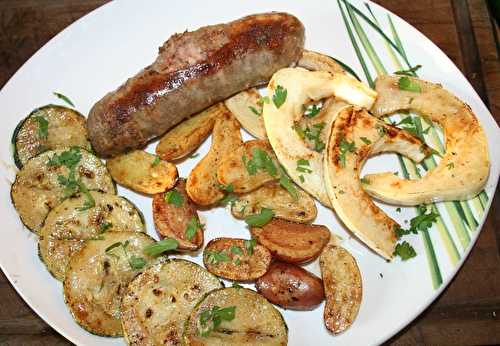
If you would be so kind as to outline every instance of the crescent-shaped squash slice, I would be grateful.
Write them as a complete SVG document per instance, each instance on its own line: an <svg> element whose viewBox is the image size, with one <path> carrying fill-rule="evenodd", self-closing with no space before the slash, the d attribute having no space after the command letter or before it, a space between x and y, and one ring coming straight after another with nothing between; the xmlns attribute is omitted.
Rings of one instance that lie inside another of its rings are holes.
<svg viewBox="0 0 500 346"><path fill-rule="evenodd" d="M337 214L348 228L369 247L385 258L392 258L396 242L395 228L398 224L376 206L370 197L363 189L359 174L366 159L371 156L383 152L398 152L418 162L425 158L427 151L421 150L423 143L405 131L386 124L382 121L372 116L366 110L351 107L341 110L332 126L324 162L326 188L332 205ZM366 181L364 185L369 186L370 181Z"/></svg>
<svg viewBox="0 0 500 346"><path fill-rule="evenodd" d="M367 176L371 183L365 188L368 193L386 202L409 206L439 201L460 200L472 198L482 190L487 180L490 166L487 140L483 130L469 106L444 89L439 85L414 78L410 78L411 82L419 87L420 92L415 92L400 90L399 83L399 77L389 76L377 78L376 87L379 95L372 109L374 115L380 117L393 113L399 110L410 110L426 116L441 126L444 132L446 152L437 167L420 179L412 180L404 180L390 173L380 173Z"/></svg>
<svg viewBox="0 0 500 346"><path fill-rule="evenodd" d="M349 75L342 73L334 74L324 71L308 71L302 68L284 68L274 74L268 86L268 94L271 101L264 105L263 112L264 122L269 140L280 162L286 170L291 179L326 206L330 205L323 178L323 155L320 150L315 151L309 147L295 127L303 115L303 105L311 101L316 101L333 96L352 104L362 107L370 108L377 94L371 89ZM299 160L308 160L308 168L312 174L304 174L297 170ZM277 107L275 101L286 91L284 102ZM324 130L330 128L330 124L324 124Z"/></svg>

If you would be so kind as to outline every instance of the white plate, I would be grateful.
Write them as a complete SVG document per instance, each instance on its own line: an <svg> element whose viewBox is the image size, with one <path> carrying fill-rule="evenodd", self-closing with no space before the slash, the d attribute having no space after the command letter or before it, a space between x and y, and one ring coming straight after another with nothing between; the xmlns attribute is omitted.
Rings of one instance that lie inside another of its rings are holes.
<svg viewBox="0 0 500 346"><path fill-rule="evenodd" d="M140 2L128 0L109 3L74 23L49 42L22 67L0 92L0 106L2 117L0 156L4 178L0 188L1 198L2 240L0 244L0 263L3 270L23 299L49 324L74 343L81 345L120 345L124 340L97 337L86 332L75 324L64 304L61 292L61 284L53 279L37 258L37 237L23 228L10 201L10 185L15 175L9 141L16 124L34 108L44 104L57 102L51 93L58 90L70 97L82 113L86 114L92 105L107 92L114 89L130 76L153 61L159 46L173 33L235 19L247 14L269 11L287 11L299 17L306 27L306 48L329 54L349 64L362 77L363 72L348 35L337 2L316 0L260 1L242 1L226 0L215 3L198 0ZM352 327L340 336L331 336L322 324L323 305L311 312L283 311L289 330L289 345L317 345L321 344L358 345L378 344L389 338L411 321L439 295L463 263L479 234L479 227L461 232L449 221L448 212L455 209L439 204L440 210L456 250L445 248L442 235L447 235L434 227L429 234L442 280L432 280L429 263L429 254L422 235L407 237L418 253L417 257L404 263L397 260L387 263L349 235L331 211L320 207L317 223L324 224L344 238L344 246L354 254L362 271L364 292L360 312ZM473 108L488 136L492 169L485 189L488 196L484 213L477 212L478 201L468 204L481 227L484 220L497 184L499 169L500 133L495 121L469 83L451 61L436 46L410 25L373 3L371 7L385 33L391 35L387 14L391 17L411 63L424 65L418 72L422 78L441 83ZM244 224L232 218L226 209L218 208L202 213L207 225L206 240L220 235L250 237ZM389 72L397 71L379 34L358 17L378 55ZM150 199L121 188L119 193L130 198L142 209L147 219L148 233L155 235L152 223ZM385 155L369 161L366 171L399 170L394 155ZM398 214L394 207L382 206L390 215L401 222L414 216L414 209L405 208ZM179 166L180 175L186 176L197 159L190 159ZM360 45L371 76L375 75L375 70ZM370 15L362 2L352 1L355 7ZM209 148L209 140L198 151L203 155ZM319 273L317 262L307 267Z"/></svg>

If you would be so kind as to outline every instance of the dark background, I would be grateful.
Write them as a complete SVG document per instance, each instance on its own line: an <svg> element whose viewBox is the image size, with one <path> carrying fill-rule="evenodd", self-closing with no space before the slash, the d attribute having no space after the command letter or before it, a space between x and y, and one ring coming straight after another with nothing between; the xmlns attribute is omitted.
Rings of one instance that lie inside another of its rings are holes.
<svg viewBox="0 0 500 346"><path fill-rule="evenodd" d="M386 344L390 345L491 345L500 344L500 231L499 227L500 205L498 191L481 235L465 265L442 295L415 321ZM500 67L497 37L499 32L495 27L484 0L378 0L377 2L408 21L438 45L462 70L493 114L498 124L500 118ZM0 0L0 88L29 57L56 34L77 19L106 2L106 0ZM0 275L0 345L65 345L70 344L33 313L17 294L1 272Z"/></svg>

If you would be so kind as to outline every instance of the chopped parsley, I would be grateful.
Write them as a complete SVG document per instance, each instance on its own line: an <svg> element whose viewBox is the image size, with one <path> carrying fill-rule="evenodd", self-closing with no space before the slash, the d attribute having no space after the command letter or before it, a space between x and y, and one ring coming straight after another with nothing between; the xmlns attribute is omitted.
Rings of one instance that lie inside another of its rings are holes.
<svg viewBox="0 0 500 346"><path fill-rule="evenodd" d="M265 103L268 104L270 104L270 100L268 96L263 96L265 97L261 97L257 102L257 104L262 105Z"/></svg>
<svg viewBox="0 0 500 346"><path fill-rule="evenodd" d="M182 206L184 202L184 198L182 194L177 190L173 189L165 193L164 198L165 202L169 204L171 204L177 207L182 207Z"/></svg>
<svg viewBox="0 0 500 346"><path fill-rule="evenodd" d="M239 246L233 245L232 245L230 249L231 253L232 253L236 255L241 255L239 256L243 255L243 251Z"/></svg>
<svg viewBox="0 0 500 346"><path fill-rule="evenodd" d="M198 332L201 337L205 337L209 336L211 332L217 330L217 329L223 321L232 321L235 317L236 306L232 306L224 308L221 308L217 306L213 306L212 309L207 309L201 312L199 319L199 328Z"/></svg>
<svg viewBox="0 0 500 346"><path fill-rule="evenodd" d="M48 166L65 166L70 170L76 167L80 161L82 157L80 150L80 148L76 147L72 147L68 150L64 150L61 154L55 154L48 162Z"/></svg>
<svg viewBox="0 0 500 346"><path fill-rule="evenodd" d="M321 111L321 107L315 104L311 105L313 106L307 108L304 114L307 118L312 118L317 115Z"/></svg>
<svg viewBox="0 0 500 346"><path fill-rule="evenodd" d="M298 200L299 196L298 192L295 186L290 179L283 168L280 165L280 175L279 182L281 186L287 190L289 194L293 197L294 200Z"/></svg>
<svg viewBox="0 0 500 346"><path fill-rule="evenodd" d="M374 127L376 128L379 135L381 137L385 136L385 135L387 131L385 127L383 125L379 124Z"/></svg>
<svg viewBox="0 0 500 346"><path fill-rule="evenodd" d="M454 163L452 162L449 163L445 166L450 170L454 168Z"/></svg>
<svg viewBox="0 0 500 346"><path fill-rule="evenodd" d="M397 244L395 248L394 254L395 256L399 256L403 261L405 261L416 256L417 255L415 250L414 249L407 241L403 241L403 242Z"/></svg>
<svg viewBox="0 0 500 346"><path fill-rule="evenodd" d="M247 107L256 115L259 116L262 114L262 108L260 111L254 107L252 106Z"/></svg>
<svg viewBox="0 0 500 346"><path fill-rule="evenodd" d="M152 161L151 166L154 167L158 165L161 161L160 157L159 156L155 156L154 160Z"/></svg>
<svg viewBox="0 0 500 346"><path fill-rule="evenodd" d="M280 108L285 102L287 97L287 90L280 85L278 85L275 90L275 93L272 98L273 102L276 107L276 108Z"/></svg>
<svg viewBox="0 0 500 346"><path fill-rule="evenodd" d="M54 95L60 99L65 102L72 107L76 107L75 106L71 100L66 96L62 94L57 92L53 92Z"/></svg>
<svg viewBox="0 0 500 346"><path fill-rule="evenodd" d="M310 167L310 163L308 160L304 159L301 159L297 160L297 166L296 170L303 173L312 173L312 170L308 167Z"/></svg>
<svg viewBox="0 0 500 346"><path fill-rule="evenodd" d="M143 250L144 254L145 254L151 257L156 257L167 251L171 251L177 249L179 244L178 241L172 238L166 238L162 240L150 245L146 246Z"/></svg>
<svg viewBox="0 0 500 346"><path fill-rule="evenodd" d="M237 259L234 261L234 264L238 266L241 265L241 260L239 258L235 258Z"/></svg>
<svg viewBox="0 0 500 346"><path fill-rule="evenodd" d="M399 207L397 207L396 210L396 212L400 213L401 212L401 208Z"/></svg>
<svg viewBox="0 0 500 346"><path fill-rule="evenodd" d="M338 159L342 167L346 167L346 154L350 152L355 152L356 149L354 141L353 142L349 142L343 138L341 139L339 146L339 150Z"/></svg>
<svg viewBox="0 0 500 346"><path fill-rule="evenodd" d="M421 68L423 66L419 64L411 68L404 70L400 70L393 73L399 75L413 76L415 72Z"/></svg>
<svg viewBox="0 0 500 346"><path fill-rule="evenodd" d="M266 208L262 208L260 212L260 213L247 216L244 220L247 224L248 226L253 227L261 227L270 222L274 215L274 212L270 209Z"/></svg>
<svg viewBox="0 0 500 346"><path fill-rule="evenodd" d="M37 130L37 134L40 139L46 139L48 136L48 128L49 122L42 116L36 116L32 118L37 122L38 127Z"/></svg>
<svg viewBox="0 0 500 346"><path fill-rule="evenodd" d="M226 252L222 250L220 251L206 251L207 261L210 264L217 264L223 262L230 262L231 260L229 256L225 253Z"/></svg>
<svg viewBox="0 0 500 346"><path fill-rule="evenodd" d="M254 239L250 239L248 240L244 240L244 245L247 252L250 256L253 255L253 250L256 245L257 245L257 241Z"/></svg>
<svg viewBox="0 0 500 346"><path fill-rule="evenodd" d="M134 255L129 258L129 263L130 267L134 270L139 270L143 268L146 264L146 262L144 258L135 256Z"/></svg>
<svg viewBox="0 0 500 346"><path fill-rule="evenodd" d="M99 234L102 234L106 232L112 227L112 223L108 222L105 222L101 224L99 228Z"/></svg>
<svg viewBox="0 0 500 346"><path fill-rule="evenodd" d="M242 158L243 163L248 173L252 176L256 174L257 172L257 166L256 166L254 161L252 160L248 160L248 158L244 155Z"/></svg>
<svg viewBox="0 0 500 346"><path fill-rule="evenodd" d="M400 77L398 83L399 89L405 91L421 93L421 88L419 84L408 77L404 76L405 77Z"/></svg>
<svg viewBox="0 0 500 346"><path fill-rule="evenodd" d="M360 137L361 141L364 141L362 142L368 145L372 143L368 138L364 137Z"/></svg>
<svg viewBox="0 0 500 346"><path fill-rule="evenodd" d="M186 228L185 235L188 240L192 240L192 239L195 235L197 231L197 230L202 229L203 226L200 223L197 217L195 216L193 216L188 223Z"/></svg>
<svg viewBox="0 0 500 346"><path fill-rule="evenodd" d="M219 203L223 206L232 205L238 198L235 194L229 193L228 193L221 199Z"/></svg>
<svg viewBox="0 0 500 346"><path fill-rule="evenodd" d="M233 282L232 285L232 287L238 289L243 288L243 286L242 286L236 282Z"/></svg>
<svg viewBox="0 0 500 346"><path fill-rule="evenodd" d="M273 177L277 175L277 170L276 166L271 158L266 151L263 150L259 148L252 148L252 153L253 157L252 159L257 169L263 170Z"/></svg>
<svg viewBox="0 0 500 346"><path fill-rule="evenodd" d="M301 183L304 183L305 179L303 175L299 175L299 179Z"/></svg>
<svg viewBox="0 0 500 346"><path fill-rule="evenodd" d="M120 256L116 254L113 250L118 248L121 247L131 269L136 270L142 269L146 264L146 262L144 258L136 256L135 255L129 256L127 249L129 244L129 240L124 241L126 242L116 242L109 246L105 249L105 253L113 257L117 258L121 257Z"/></svg>
<svg viewBox="0 0 500 346"><path fill-rule="evenodd" d="M95 201L93 197L88 189L83 182L82 182L81 179L77 180L77 185L80 192L86 197L86 201L85 201L83 206L77 209L79 211L84 211L89 209L95 207Z"/></svg>

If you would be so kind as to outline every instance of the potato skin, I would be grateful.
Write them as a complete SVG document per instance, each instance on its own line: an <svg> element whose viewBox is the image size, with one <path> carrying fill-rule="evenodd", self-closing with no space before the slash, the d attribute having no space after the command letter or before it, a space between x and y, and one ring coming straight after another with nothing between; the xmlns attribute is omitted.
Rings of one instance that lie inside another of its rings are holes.
<svg viewBox="0 0 500 346"><path fill-rule="evenodd" d="M194 204L189 198L186 192L186 179L179 179L175 188L183 198L182 206L178 207L165 201L165 193L162 193L154 195L152 207L153 211L153 217L156 230L161 238L168 237L176 239L179 243L178 250L196 250L203 245L204 238L202 229L198 229L191 240L187 239L185 234L188 224L193 217L199 222L199 218Z"/></svg>
<svg viewBox="0 0 500 346"><path fill-rule="evenodd" d="M298 266L291 264L280 262L274 262L270 267L267 273L261 277L256 282L257 291L271 302L284 308L296 310L310 310L322 302L324 298L324 290L322 280L313 274Z"/></svg>
<svg viewBox="0 0 500 346"><path fill-rule="evenodd" d="M274 258L284 262L297 264L311 261L318 257L330 238L330 232L328 228L322 225L301 224L278 219L274 219L261 228L251 228L251 233L258 243L268 248L271 252Z"/></svg>

